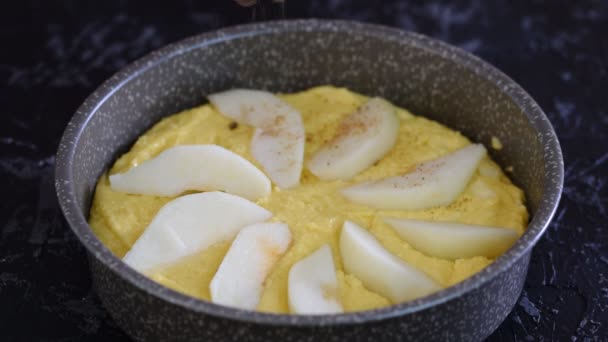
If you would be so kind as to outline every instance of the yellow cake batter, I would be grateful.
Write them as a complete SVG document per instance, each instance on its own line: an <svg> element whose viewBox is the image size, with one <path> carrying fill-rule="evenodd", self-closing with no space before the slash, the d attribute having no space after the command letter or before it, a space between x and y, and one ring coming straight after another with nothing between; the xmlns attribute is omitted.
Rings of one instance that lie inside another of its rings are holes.
<svg viewBox="0 0 608 342"><path fill-rule="evenodd" d="M366 289L357 278L343 271L338 245L339 234L344 220L350 220L368 229L391 252L424 272L446 288L472 275L491 263L491 259L480 257L452 261L427 256L409 246L388 226L379 219L379 215L419 219L457 222L510 228L522 235L528 219L523 192L512 184L502 171L489 157L485 157L464 192L450 206L414 211L377 210L349 202L337 190L354 183L402 174L418 163L439 157L469 144L469 140L459 133L431 120L413 115L404 109L397 109L401 122L399 139L393 149L374 166L364 171L349 181L321 181L304 168L300 185L287 191L274 187L271 195L256 202L274 214L273 219L288 224L293 238L291 246L278 262L265 281L265 288L257 310L281 313L288 313L287 288L287 274L292 265L327 242L331 245L337 269L340 297L345 311L356 311L391 305L389 300ZM215 144L220 145L244 157L260 167L251 156L249 149L253 128L236 124L220 114L211 105L203 105L165 118L138 139L130 151L122 156L110 170L110 174L124 172L170 147L185 144ZM90 214L90 224L101 241L119 257L123 257L163 205L175 198L125 194L111 190L106 172L101 178L97 186ZM333 136L339 122L365 102L368 98L341 88L322 86L298 93L279 96L302 113L306 132L305 161ZM177 290L202 299L210 300L209 284L231 242L227 241L215 245L197 254L187 257L172 265L151 272L149 276L160 283Z"/></svg>

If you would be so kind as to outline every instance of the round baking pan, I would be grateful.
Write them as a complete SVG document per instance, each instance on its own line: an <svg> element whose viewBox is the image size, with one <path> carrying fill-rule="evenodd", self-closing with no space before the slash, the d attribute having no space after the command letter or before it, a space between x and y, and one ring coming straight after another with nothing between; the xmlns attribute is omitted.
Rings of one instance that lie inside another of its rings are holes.
<svg viewBox="0 0 608 342"><path fill-rule="evenodd" d="M233 27L188 38L154 52L121 70L90 95L68 124L58 150L56 172L56 189L63 212L71 228L87 250L94 286L103 304L120 327L136 340L145 341L300 341L369 341L373 340L470 341L483 339L496 329L516 303L524 282L532 249L547 227L557 207L563 186L563 162L560 146L550 122L534 100L514 82L495 68L462 50L424 36L375 25L344 21L316 20L296 20L260 23ZM531 219L526 231L513 247L480 272L458 284L426 297L380 309L335 315L305 316L261 313L220 306L176 292L151 280L127 266L96 238L87 222L89 207L98 178L140 135L165 116L204 103L207 94L235 87L264 89L274 92L292 92L323 84L341 86L371 96L381 96L402 107L445 124L475 141L488 144L493 136L498 137L505 147L499 151L489 149L492 157L504 167L512 167L510 178L524 190Z"/></svg>

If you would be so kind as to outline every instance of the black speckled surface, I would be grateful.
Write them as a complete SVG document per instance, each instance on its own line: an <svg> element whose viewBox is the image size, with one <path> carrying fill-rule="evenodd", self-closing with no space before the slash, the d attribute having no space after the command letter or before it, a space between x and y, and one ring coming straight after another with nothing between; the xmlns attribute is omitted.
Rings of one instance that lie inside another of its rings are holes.
<svg viewBox="0 0 608 342"><path fill-rule="evenodd" d="M27 1L4 6L0 12L0 40L5 43L0 51L0 106L3 120L0 129L0 171L8 195L0 210L0 334L3 340L121 340L126 338L109 318L91 290L84 250L70 233L58 210L52 185L53 155L65 124L85 97L106 78L129 62L151 50L180 38L204 31L250 20L250 13L225 0L214 4L204 1L173 1L170 7L155 7L153 3L140 1L107 1L103 4L91 1ZM515 310L489 339L498 341L527 340L608 339L608 246L605 175L608 170L608 101L604 93L608 87L608 7L605 1L552 2L526 1L427 2L421 6L398 1L384 1L373 6L363 1L313 1L306 3L287 0L286 17L323 17L357 19L390 25L427 34L465 48L497 66L521 84L539 103L550 117L561 140L566 160L566 179L564 195L556 219L533 253L524 292Z"/></svg>

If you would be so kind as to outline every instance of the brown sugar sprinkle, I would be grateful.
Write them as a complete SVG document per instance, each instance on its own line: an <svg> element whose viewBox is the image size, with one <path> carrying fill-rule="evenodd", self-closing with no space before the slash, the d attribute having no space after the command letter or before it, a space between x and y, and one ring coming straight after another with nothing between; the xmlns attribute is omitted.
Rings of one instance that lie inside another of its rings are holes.
<svg viewBox="0 0 608 342"><path fill-rule="evenodd" d="M234 130L238 128L238 123L234 121L232 121L228 126L228 127L230 130Z"/></svg>
<svg viewBox="0 0 608 342"><path fill-rule="evenodd" d="M281 115L280 115L276 117L275 118L273 124L279 126L277 125L281 125L285 123L285 116Z"/></svg>
<svg viewBox="0 0 608 342"><path fill-rule="evenodd" d="M274 266L274 262L282 253L281 247L270 241L264 238L259 238L258 241L261 246L265 264L263 269L269 270ZM264 280L264 284L266 284Z"/></svg>
<svg viewBox="0 0 608 342"><path fill-rule="evenodd" d="M272 120L272 122L267 125L264 126L262 133L262 135L266 136L275 137L279 136L282 131L283 131L286 120L285 116L281 115L279 115Z"/></svg>
<svg viewBox="0 0 608 342"><path fill-rule="evenodd" d="M323 294L324 299L333 300L339 301L339 292L337 287L333 285L327 284L322 284L321 287Z"/></svg>
<svg viewBox="0 0 608 342"><path fill-rule="evenodd" d="M299 134L295 134L292 132L288 132L288 142L285 148L287 150L291 152L289 153L293 153L293 150L298 146L298 142L304 137Z"/></svg>
<svg viewBox="0 0 608 342"><path fill-rule="evenodd" d="M405 174L398 176L401 180L409 177L414 172L418 172L422 174L419 179L412 183L407 185L410 187L417 187L422 185L426 178L434 175L441 166L445 164L445 161L430 161L419 164L414 167L409 167L405 172ZM392 184L392 188L401 188L404 186L397 182Z"/></svg>
<svg viewBox="0 0 608 342"><path fill-rule="evenodd" d="M273 137L277 137L280 135L281 131L281 130L279 127L273 126L263 128L261 134L264 136Z"/></svg>
<svg viewBox="0 0 608 342"><path fill-rule="evenodd" d="M379 119L375 116L365 115L363 112L369 109L367 105L364 105L358 109L356 113L353 114L344 120L340 125L337 130L337 134L332 140L334 141L343 137L352 135L363 134L367 132L371 128L376 127Z"/></svg>
<svg viewBox="0 0 608 342"><path fill-rule="evenodd" d="M242 117L245 122L249 121L249 117L250 115L254 110L253 106L241 105L239 109L241 117Z"/></svg>
<svg viewBox="0 0 608 342"><path fill-rule="evenodd" d="M468 197L462 197L446 206L446 209L460 211L462 211L464 206L465 207L466 207L468 203L472 201L472 199Z"/></svg>
<svg viewBox="0 0 608 342"><path fill-rule="evenodd" d="M428 176L432 175L445 164L445 161L428 161L430 162L425 162L416 166L414 170ZM424 176L421 178L424 179Z"/></svg>
<svg viewBox="0 0 608 342"><path fill-rule="evenodd" d="M361 134L365 133L371 124L369 118L357 115L358 116L353 116L343 121L338 128L336 138L339 138L345 136L356 134Z"/></svg>

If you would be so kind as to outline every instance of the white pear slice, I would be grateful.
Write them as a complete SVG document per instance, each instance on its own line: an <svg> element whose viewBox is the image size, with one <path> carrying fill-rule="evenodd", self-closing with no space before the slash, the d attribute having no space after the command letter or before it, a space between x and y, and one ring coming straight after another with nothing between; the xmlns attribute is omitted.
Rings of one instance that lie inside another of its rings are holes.
<svg viewBox="0 0 608 342"><path fill-rule="evenodd" d="M305 132L300 113L288 104L269 92L245 89L234 89L207 96L210 102L224 115L229 117L238 122L252 126L256 128L251 145L252 155L261 165L273 182L282 188L289 188L299 184L302 169L305 139Z"/></svg>
<svg viewBox="0 0 608 342"><path fill-rule="evenodd" d="M212 302L224 305L245 309L254 310L258 305L261 295L264 281L275 263L286 250L291 240L291 235L287 225L282 223L258 223L243 228L236 237L224 258L210 284L210 289Z"/></svg>
<svg viewBox="0 0 608 342"><path fill-rule="evenodd" d="M416 249L430 256L449 259L469 258L479 256L494 258L502 254L511 247L518 237L517 233L511 229L474 225L469 225L457 223L424 221L408 219L384 218L385 222L393 227L400 237L405 240Z"/></svg>
<svg viewBox="0 0 608 342"><path fill-rule="evenodd" d="M260 163L265 171L275 184L284 189L291 188L299 184L302 170L304 150L304 140L305 134L303 128L283 128L272 129L274 128L266 129L259 128L255 130L251 145L252 156Z"/></svg>
<svg viewBox="0 0 608 342"><path fill-rule="evenodd" d="M206 192L183 196L169 202L162 207L123 259L129 265L140 272L144 272L156 267L172 263L184 256L193 254L206 248L215 243L233 238L242 227L269 219L272 215L269 211L243 198L231 194L220 192Z"/></svg>
<svg viewBox="0 0 608 342"><path fill-rule="evenodd" d="M349 179L368 168L390 151L396 142L398 137L400 122L392 105L381 98L372 98L358 110L343 120L338 128L336 136L318 151L314 155L307 165L310 171L322 180Z"/></svg>
<svg viewBox="0 0 608 342"><path fill-rule="evenodd" d="M174 196L188 190L210 191L221 190L253 200L269 195L271 188L270 181L265 174L244 158L229 150L217 145L182 145L167 149L154 158L146 161L124 173L111 175L109 178L112 189L118 191L137 194L164 196Z"/></svg>
<svg viewBox="0 0 608 342"><path fill-rule="evenodd" d="M284 117L284 121L293 120L300 117L299 112L275 95L266 91L247 89L233 89L209 95L208 99L222 114L240 123L256 127L265 127L274 125L277 117Z"/></svg>
<svg viewBox="0 0 608 342"><path fill-rule="evenodd" d="M389 252L368 232L364 228L345 220L340 237L340 250L345 271L355 276L369 289L387 298L393 302L397 303L421 297L442 289L437 283L425 274Z"/></svg>
<svg viewBox="0 0 608 342"><path fill-rule="evenodd" d="M288 281L288 296L290 311L297 314L330 314L343 312L342 306L339 300L338 285L331 249L328 245L324 245L313 253L294 264L289 272Z"/></svg>
<svg viewBox="0 0 608 342"><path fill-rule="evenodd" d="M362 183L342 190L342 194L351 201L379 209L398 210L424 209L437 206L447 205L453 202L465 188L470 179L473 175L479 163L486 153L485 147L479 144L474 144L437 159L418 164L414 171L404 175L383 179L378 181Z"/></svg>

